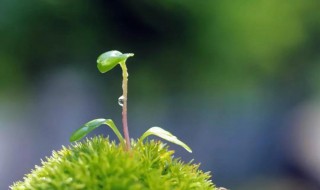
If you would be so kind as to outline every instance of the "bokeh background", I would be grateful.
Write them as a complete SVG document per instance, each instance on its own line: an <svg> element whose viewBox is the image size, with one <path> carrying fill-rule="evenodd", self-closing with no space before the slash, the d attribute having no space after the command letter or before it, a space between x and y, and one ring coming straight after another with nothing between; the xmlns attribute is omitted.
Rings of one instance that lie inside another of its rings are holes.
<svg viewBox="0 0 320 190"><path fill-rule="evenodd" d="M176 150L176 156L188 161L194 158L196 163L201 163L201 169L212 172L214 184L232 189L267 189L280 190L320 189L320 2L316 0L288 0L202 1L146 0L126 1L32 0L28 1L0 0L0 189L6 189L15 181L19 180L52 151L60 149L62 145L69 145L68 139L71 133L85 122L99 117L112 118L121 129L121 108L116 101L121 94L121 69L117 68L103 75L96 70L96 58L103 52L115 49L136 55L127 62L129 70L129 125L132 138L137 138L148 128L155 125L160 126L170 131L192 147L194 153L189 154L181 148L170 144L171 149ZM105 127L93 133L108 135L116 139L110 130Z"/></svg>

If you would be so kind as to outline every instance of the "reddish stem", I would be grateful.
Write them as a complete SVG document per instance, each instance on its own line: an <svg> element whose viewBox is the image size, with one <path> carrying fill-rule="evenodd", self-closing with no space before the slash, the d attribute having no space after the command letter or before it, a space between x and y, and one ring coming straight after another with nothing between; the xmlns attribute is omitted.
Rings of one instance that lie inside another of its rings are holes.
<svg viewBox="0 0 320 190"><path fill-rule="evenodd" d="M123 79L122 83L123 95L122 94L123 98L122 115L123 130L126 143L126 149L127 151L131 149L129 133L128 127L127 116L127 99L128 89L127 91L128 83L128 75L127 68L124 62L123 61L120 65L122 69Z"/></svg>

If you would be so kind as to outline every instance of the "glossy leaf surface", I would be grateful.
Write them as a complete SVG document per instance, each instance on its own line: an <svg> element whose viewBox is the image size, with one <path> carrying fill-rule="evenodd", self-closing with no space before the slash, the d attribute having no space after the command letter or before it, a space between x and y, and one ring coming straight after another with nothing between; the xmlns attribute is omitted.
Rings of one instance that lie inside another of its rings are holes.
<svg viewBox="0 0 320 190"><path fill-rule="evenodd" d="M105 119L101 118L99 119L95 119L86 123L73 133L70 138L70 142L72 142L80 140L93 130L99 127L104 124L108 125L114 132L117 136L118 137L120 142L123 143L124 143L123 137L117 128L114 123L111 119Z"/></svg>
<svg viewBox="0 0 320 190"><path fill-rule="evenodd" d="M134 55L133 53L128 53L122 54L121 52L114 50L103 53L99 56L97 60L97 66L100 72L103 73L107 72L113 68L118 64L122 62L124 62L130 57Z"/></svg>
<svg viewBox="0 0 320 190"><path fill-rule="evenodd" d="M154 135L164 139L170 142L178 145L183 147L184 148L189 152L191 153L192 152L191 148L177 138L177 137L173 135L169 132L159 127L152 127L144 133L141 137L140 140L142 141L147 137L151 135Z"/></svg>
<svg viewBox="0 0 320 190"><path fill-rule="evenodd" d="M106 120L104 119L95 119L93 120L88 122L82 126L71 135L70 140L71 142L80 140L93 130L102 125Z"/></svg>

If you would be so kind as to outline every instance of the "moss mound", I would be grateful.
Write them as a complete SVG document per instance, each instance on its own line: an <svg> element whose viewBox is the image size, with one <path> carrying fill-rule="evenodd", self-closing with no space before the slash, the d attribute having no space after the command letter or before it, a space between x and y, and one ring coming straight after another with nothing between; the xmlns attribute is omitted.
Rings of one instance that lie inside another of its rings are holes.
<svg viewBox="0 0 320 190"><path fill-rule="evenodd" d="M42 166L36 166L32 172L24 177L24 180L16 183L10 187L13 190L79 190L83 189L92 190L142 190L146 189L151 190L171 190L176 189L181 190L186 189L190 190L194 189L201 190L212 190L216 189L210 179L210 173L205 173L198 169L199 165L188 163L184 163L180 160L172 157L174 151L169 151L167 146L158 141L151 141L144 144L140 142L133 142L132 151L126 152L114 142L110 142L108 138L104 138L100 136L75 144L68 148L64 147L58 152L54 151L51 157L42 162Z"/></svg>

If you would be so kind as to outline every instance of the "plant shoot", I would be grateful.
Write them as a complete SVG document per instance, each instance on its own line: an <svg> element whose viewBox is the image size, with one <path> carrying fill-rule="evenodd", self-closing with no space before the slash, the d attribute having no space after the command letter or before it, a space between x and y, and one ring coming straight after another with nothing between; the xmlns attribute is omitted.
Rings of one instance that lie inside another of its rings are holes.
<svg viewBox="0 0 320 190"><path fill-rule="evenodd" d="M122 54L121 52L114 50L103 53L99 56L97 60L97 65L98 69L101 73L105 73L113 69L117 65L119 64L122 70L122 86L123 94L119 97L118 102L121 107L122 105L122 118L124 139L114 123L111 119L97 119L90 121L84 125L74 132L70 138L71 142L80 140L93 130L98 127L104 124L110 127L117 136L120 142L125 148L128 152L131 148L130 139L129 134L127 116L127 111L128 89L128 73L126 64L126 60L131 57L135 55L132 53L126 53ZM147 136L154 135L183 147L189 152L193 151L186 144L181 141L175 136L169 132L159 127L152 127L144 133L139 140L142 142Z"/></svg>

